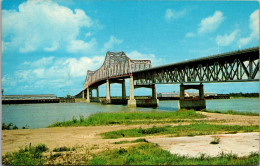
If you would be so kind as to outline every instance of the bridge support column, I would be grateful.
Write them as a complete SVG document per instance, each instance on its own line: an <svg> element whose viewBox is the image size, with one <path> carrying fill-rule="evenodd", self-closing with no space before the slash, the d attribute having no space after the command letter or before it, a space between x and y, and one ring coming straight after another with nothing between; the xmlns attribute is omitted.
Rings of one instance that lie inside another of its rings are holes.
<svg viewBox="0 0 260 166"><path fill-rule="evenodd" d="M156 84L152 84L152 97L153 99L157 99L156 86Z"/></svg>
<svg viewBox="0 0 260 166"><path fill-rule="evenodd" d="M136 100L134 98L134 80L132 74L130 77L130 96L128 102L128 107L136 107Z"/></svg>
<svg viewBox="0 0 260 166"><path fill-rule="evenodd" d="M86 102L89 103L90 103L90 92L88 87L87 90L87 97Z"/></svg>
<svg viewBox="0 0 260 166"><path fill-rule="evenodd" d="M96 91L97 95L97 99L99 99L99 88L97 86Z"/></svg>
<svg viewBox="0 0 260 166"><path fill-rule="evenodd" d="M152 89L152 96L151 98L143 99L136 99L136 106L139 107L152 107L154 108L159 106L159 100L157 98L156 88L156 84L152 84L148 85L134 85L134 88L148 88Z"/></svg>
<svg viewBox="0 0 260 166"><path fill-rule="evenodd" d="M203 84L197 85L185 85L181 84L180 87L180 99L178 103L178 109L188 109L201 110L206 108L206 103L204 97L204 95ZM199 90L199 98L187 99L184 98L184 91L187 89L195 89Z"/></svg>
<svg viewBox="0 0 260 166"><path fill-rule="evenodd" d="M110 86L109 79L107 79L106 88L106 102L107 104L111 103L110 92Z"/></svg>
<svg viewBox="0 0 260 166"><path fill-rule="evenodd" d="M84 92L85 90L83 88L82 95L82 99L86 98L85 97Z"/></svg>
<svg viewBox="0 0 260 166"><path fill-rule="evenodd" d="M98 86L96 87L92 87L90 90L91 94L90 92L90 101L93 102L100 102L99 97L99 91ZM96 90L96 95L94 98L93 94L93 90Z"/></svg>
<svg viewBox="0 0 260 166"><path fill-rule="evenodd" d="M126 92L125 83L125 79L123 79L122 84L122 99L125 100L126 100Z"/></svg>
<svg viewBox="0 0 260 166"><path fill-rule="evenodd" d="M155 107L158 107L159 105L159 100L157 98L156 85L157 84L152 84L152 97L153 101L152 102Z"/></svg>

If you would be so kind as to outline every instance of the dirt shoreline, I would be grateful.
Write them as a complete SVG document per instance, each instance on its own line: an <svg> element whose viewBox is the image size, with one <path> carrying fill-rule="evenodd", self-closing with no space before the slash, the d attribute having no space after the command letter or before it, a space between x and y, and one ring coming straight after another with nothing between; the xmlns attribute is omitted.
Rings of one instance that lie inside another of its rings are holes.
<svg viewBox="0 0 260 166"><path fill-rule="evenodd" d="M140 125L124 125L102 126L76 127L67 127L45 128L35 129L13 130L2 130L2 155L6 154L7 152L11 152L19 150L19 147L23 147L30 144L35 145L42 143L46 144L51 150L57 147L66 146L73 147L75 146L83 148L92 149L93 153L105 150L123 147L128 147L134 144L112 144L115 142L123 140L128 140L130 141L138 138L131 138L109 139L102 139L100 134L104 132L119 130L124 129L138 128L140 127L145 128L155 126L169 125L173 125L188 124L187 123L176 123L162 124ZM203 120L209 120L208 124L209 123L215 123L210 121L214 120L221 121L221 124L232 125L259 125L259 117L257 116L231 115L225 114L214 113L200 112L208 117ZM150 139L164 137L160 135L161 136L148 136L144 138Z"/></svg>

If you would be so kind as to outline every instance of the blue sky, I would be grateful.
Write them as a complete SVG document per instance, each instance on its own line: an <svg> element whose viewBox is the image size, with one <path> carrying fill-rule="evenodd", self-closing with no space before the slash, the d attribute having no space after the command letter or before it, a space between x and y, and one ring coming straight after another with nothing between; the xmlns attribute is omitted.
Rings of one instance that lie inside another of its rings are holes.
<svg viewBox="0 0 260 166"><path fill-rule="evenodd" d="M123 51L132 59L151 59L154 66L182 61L255 46L259 46L259 5L257 1L211 1L207 2L199 1L113 1L62 0L42 1L2 0L2 86L5 95L12 94L56 94L57 96L74 95L82 90L87 70L94 70L99 68L103 62L107 51ZM240 92L259 92L259 83L235 83L205 84L205 91L221 93ZM157 85L157 92L179 91L179 85ZM121 94L119 85L112 85L112 96ZM150 94L150 90L137 89L134 94ZM101 96L105 96L105 85L101 85L100 90Z"/></svg>

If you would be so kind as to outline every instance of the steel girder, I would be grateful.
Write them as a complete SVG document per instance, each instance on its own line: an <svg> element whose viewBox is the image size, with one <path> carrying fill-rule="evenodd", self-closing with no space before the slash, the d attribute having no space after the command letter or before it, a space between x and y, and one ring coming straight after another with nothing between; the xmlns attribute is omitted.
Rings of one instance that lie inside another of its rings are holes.
<svg viewBox="0 0 260 166"><path fill-rule="evenodd" d="M134 79L136 85L153 84L151 83L162 84L187 83L201 83L224 82L238 82L259 81L259 47L250 48L242 50L216 55L206 57L178 63L156 67L140 71L133 72Z"/></svg>

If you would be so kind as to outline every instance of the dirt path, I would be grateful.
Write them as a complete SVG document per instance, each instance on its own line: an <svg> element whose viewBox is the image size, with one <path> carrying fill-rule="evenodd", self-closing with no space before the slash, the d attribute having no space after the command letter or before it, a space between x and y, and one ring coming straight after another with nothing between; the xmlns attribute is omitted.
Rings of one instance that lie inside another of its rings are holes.
<svg viewBox="0 0 260 166"><path fill-rule="evenodd" d="M102 139L99 134L105 132L123 129L128 129L142 127L142 128L151 127L155 125L154 123L150 125L125 125L103 126L77 127L70 127L48 128L35 129L13 130L6 130L2 131L2 154L6 154L5 153L19 150L19 147L23 147L30 144L35 145L42 143L46 144L50 149L63 146L67 146L71 147L78 146L83 146L86 148L92 148L97 150L95 151L103 151L103 150L116 148L129 146L133 144L121 144L117 145L112 143L117 141L124 140L133 140L137 138L106 139ZM202 114L206 115L208 120L219 120L221 121L225 120L225 123L221 124L254 125L259 125L259 116L251 116L233 115L210 113L202 112ZM185 123L171 123L170 125L176 125L183 124ZM169 124L157 124L155 126L165 125ZM155 138L155 136L150 136L146 138Z"/></svg>
<svg viewBox="0 0 260 166"><path fill-rule="evenodd" d="M70 147L75 146L84 146L90 148L94 146L99 146L99 149L103 149L117 147L117 145L111 143L121 140L119 139L102 139L99 134L106 132L117 130L126 129L136 128L140 127L144 128L148 127L152 127L152 125L133 125L129 126L121 125L114 126L102 126L80 127L67 127L47 128L35 129L13 130L2 130L2 154L14 151L19 150L19 147L23 147L30 144L35 145L42 143L46 144L50 149L56 148L57 147L66 146Z"/></svg>

